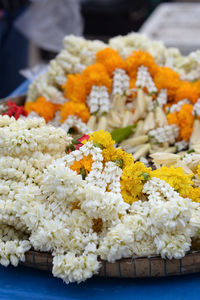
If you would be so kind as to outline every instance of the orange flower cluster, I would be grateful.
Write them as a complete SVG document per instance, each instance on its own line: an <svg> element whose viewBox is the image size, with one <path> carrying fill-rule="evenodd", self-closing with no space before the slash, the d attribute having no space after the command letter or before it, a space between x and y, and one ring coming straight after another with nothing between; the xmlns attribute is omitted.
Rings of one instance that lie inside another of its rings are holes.
<svg viewBox="0 0 200 300"><path fill-rule="evenodd" d="M109 75L109 76L113 76L113 72L116 68L125 69L126 67L126 65L124 61L116 50L109 48L105 48L105 49L98 51L96 55L96 59L97 63L104 65Z"/></svg>
<svg viewBox="0 0 200 300"><path fill-rule="evenodd" d="M200 82L198 81L194 82L180 81L177 89L175 95L175 102L177 102L181 100L186 98L187 99L191 101L192 103L196 103L197 100L200 96Z"/></svg>
<svg viewBox="0 0 200 300"><path fill-rule="evenodd" d="M38 97L35 102L28 102L25 104L25 108L28 113L32 112L33 111L37 113L38 113L39 116L44 118L46 122L48 122L53 119L55 112L57 112L60 108L61 106L53 103L49 101L47 101L45 97Z"/></svg>
<svg viewBox="0 0 200 300"><path fill-rule="evenodd" d="M193 105L189 104L184 104L181 108L179 112L169 113L167 116L168 122L170 125L175 124L179 127L179 136L180 140L183 140L188 141L192 133L193 129L194 117L192 113L193 109Z"/></svg>
<svg viewBox="0 0 200 300"><path fill-rule="evenodd" d="M176 72L171 69L167 67L158 67L155 76L153 76L153 79L156 86L158 90L165 89L167 89L168 99L169 101L173 101L177 90L180 84L180 80L179 76Z"/></svg>
<svg viewBox="0 0 200 300"><path fill-rule="evenodd" d="M90 116L89 110L85 103L78 103L71 101L67 102L66 102L62 105L60 114L61 116L61 123L62 123L66 120L69 115L73 115L77 116L77 117L82 119L83 122L87 122Z"/></svg>
<svg viewBox="0 0 200 300"><path fill-rule="evenodd" d="M89 94L93 85L99 86L103 85L107 87L108 91L110 92L112 84L112 80L110 76L108 74L106 69L102 64L98 63L92 65L87 67L82 73L83 74L69 75L68 77L65 84L61 87L64 89L64 96L70 100L70 101L77 102L85 102L87 97Z"/></svg>
<svg viewBox="0 0 200 300"><path fill-rule="evenodd" d="M130 77L136 79L137 75L138 68L141 66L143 66L147 67L149 72L150 72L151 76L154 76L156 73L158 69L158 67L154 60L154 58L147 52L141 51L143 50L139 50L137 51L133 51L131 55L125 60L126 66L127 67L125 67Z"/></svg>
<svg viewBox="0 0 200 300"><path fill-rule="evenodd" d="M74 162L72 166L70 166L70 169L77 172L77 174L80 174L81 170L85 170L86 174L87 177L88 173L92 170L91 169L93 161L91 156L86 157L85 155L81 160L77 161Z"/></svg>

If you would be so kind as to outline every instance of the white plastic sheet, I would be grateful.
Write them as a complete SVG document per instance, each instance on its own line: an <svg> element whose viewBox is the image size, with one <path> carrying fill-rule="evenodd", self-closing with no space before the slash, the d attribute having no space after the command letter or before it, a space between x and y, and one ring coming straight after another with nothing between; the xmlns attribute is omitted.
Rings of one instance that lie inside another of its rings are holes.
<svg viewBox="0 0 200 300"><path fill-rule="evenodd" d="M29 8L19 18L16 22L15 25L17 29L36 45L42 49L54 51L58 52L62 47L62 41L65 35L72 34L78 35L82 35L83 29L83 22L80 11L80 0L31 0L31 4Z"/></svg>

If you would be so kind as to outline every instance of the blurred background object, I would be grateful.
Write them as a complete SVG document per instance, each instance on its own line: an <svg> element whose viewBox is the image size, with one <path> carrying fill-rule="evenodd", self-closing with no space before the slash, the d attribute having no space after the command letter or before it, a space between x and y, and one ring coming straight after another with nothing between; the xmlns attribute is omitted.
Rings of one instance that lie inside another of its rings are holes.
<svg viewBox="0 0 200 300"><path fill-rule="evenodd" d="M183 53L200 48L197 31L200 26L199 15L199 11L192 11L191 8L193 4L189 1L188 8L169 12L163 14L162 3L167 2L164 6L168 7L177 1L147 0L39 0L0 0L0 86L0 98L6 96L23 81L23 77L19 74L19 70L32 67L41 63L46 63L55 56L62 46L61 42L64 36L68 34L84 35L87 39L97 39L106 41L111 37L117 35L124 35L132 31L139 31L148 34L151 38L156 39L163 40L167 46L176 46L180 47ZM188 33L188 38L183 32L192 32L193 29L193 34ZM191 46L187 48L184 43ZM181 30L181 37L179 33L180 28ZM153 12L158 5L158 9ZM183 0L178 2L186 2ZM178 3L179 6L183 4Z"/></svg>
<svg viewBox="0 0 200 300"><path fill-rule="evenodd" d="M8 95L8 93L18 86L24 79L19 73L19 69L26 67L28 63L28 41L19 31L15 29L14 24L15 21L27 7L27 0L13 0L9 1L5 0L0 0L0 98Z"/></svg>
<svg viewBox="0 0 200 300"><path fill-rule="evenodd" d="M152 39L157 40L162 40L167 47L178 47L182 54L187 55L191 52L195 50L200 49L200 37L199 33L200 27L200 3L196 3L181 1L182 3L170 3L161 4L156 8L152 14L146 21L141 28L140 32L145 34Z"/></svg>

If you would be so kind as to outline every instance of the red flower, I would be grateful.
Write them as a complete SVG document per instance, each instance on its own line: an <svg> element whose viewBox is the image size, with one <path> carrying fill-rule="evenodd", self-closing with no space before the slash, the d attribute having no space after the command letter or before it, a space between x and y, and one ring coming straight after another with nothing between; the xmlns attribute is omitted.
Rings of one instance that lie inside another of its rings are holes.
<svg viewBox="0 0 200 300"><path fill-rule="evenodd" d="M81 141L87 140L88 141L90 137L89 135L83 135L83 136L77 139L77 141L83 142Z"/></svg>
<svg viewBox="0 0 200 300"><path fill-rule="evenodd" d="M9 100L7 104L8 108L9 109L5 112L1 114L4 115L8 115L10 118L11 116L15 117L16 121L20 116L20 115L27 116L28 114L26 110L25 110L23 106L19 106L15 103L13 101Z"/></svg>

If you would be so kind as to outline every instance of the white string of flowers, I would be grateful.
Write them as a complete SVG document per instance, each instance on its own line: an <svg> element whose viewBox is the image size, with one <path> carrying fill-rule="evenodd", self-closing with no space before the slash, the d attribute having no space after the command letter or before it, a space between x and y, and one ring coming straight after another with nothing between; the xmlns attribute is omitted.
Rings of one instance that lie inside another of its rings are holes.
<svg viewBox="0 0 200 300"><path fill-rule="evenodd" d="M110 108L110 101L108 92L106 87L104 86L92 86L91 92L87 98L87 103L89 107L90 111L91 114L96 113L98 113L98 115L101 115L105 113L108 113Z"/></svg>
<svg viewBox="0 0 200 300"><path fill-rule="evenodd" d="M136 86L140 88L142 88L146 87L148 90L149 94L157 92L157 89L149 72L148 73L148 68L144 66L140 66L138 69L137 74Z"/></svg>
<svg viewBox="0 0 200 300"><path fill-rule="evenodd" d="M180 111L182 106L185 104L190 104L190 101L188 99L184 99L180 101L176 104L173 104L170 108L170 113L179 112Z"/></svg>
<svg viewBox="0 0 200 300"><path fill-rule="evenodd" d="M129 88L129 84L130 80L129 76L126 74L125 70L121 69L115 69L114 72L113 78L112 95L118 95L123 96Z"/></svg>
<svg viewBox="0 0 200 300"><path fill-rule="evenodd" d="M67 132L68 132L70 128L74 128L75 127L78 131L78 132L83 134L87 134L93 131L91 131L91 130L81 119L74 115L69 115L62 125L60 127L66 131Z"/></svg>
<svg viewBox="0 0 200 300"><path fill-rule="evenodd" d="M179 127L173 124L174 125L167 125L163 127L160 127L154 130L149 131L149 133L148 133L151 139L158 143L163 143L168 142L171 144L175 143L177 136L178 138L179 131Z"/></svg>
<svg viewBox="0 0 200 300"><path fill-rule="evenodd" d="M19 260L24 260L24 253L31 247L37 251L51 251L53 256L53 274L67 282L79 282L85 280L98 272L100 265L98 261L98 256L112 262L123 257L130 257L134 255L141 255L160 254L164 257L173 258L182 258L191 246L191 238L196 235L200 225L199 204L181 197L166 183L156 178L152 179L144 185L143 193L147 195L149 201L138 201L130 205L124 202L119 189L120 178L123 171L113 162L103 163L102 149L91 142L87 142L81 148L66 155L63 150L63 138L66 146L70 144L71 138L54 128L53 134L56 142L60 141L61 149L56 155L46 144L45 138L51 131L51 126L43 125L42 121L24 120L19 122L13 119L9 120L5 117L0 117L0 130L8 135L13 150L0 157L0 248L0 263L6 265L10 262L17 266ZM35 135L30 135L28 145L37 140L37 146L30 153L26 152L22 160L21 153L15 150L18 146L15 140L15 127L20 136L25 137L27 131L34 131ZM85 180L74 171L70 169L74 162L80 160L84 157L92 157L92 168ZM100 232L94 231L93 225L96 220L101 220L103 224ZM1 154L6 152L8 140L1 144ZM4 134L1 139L5 139Z"/></svg>

